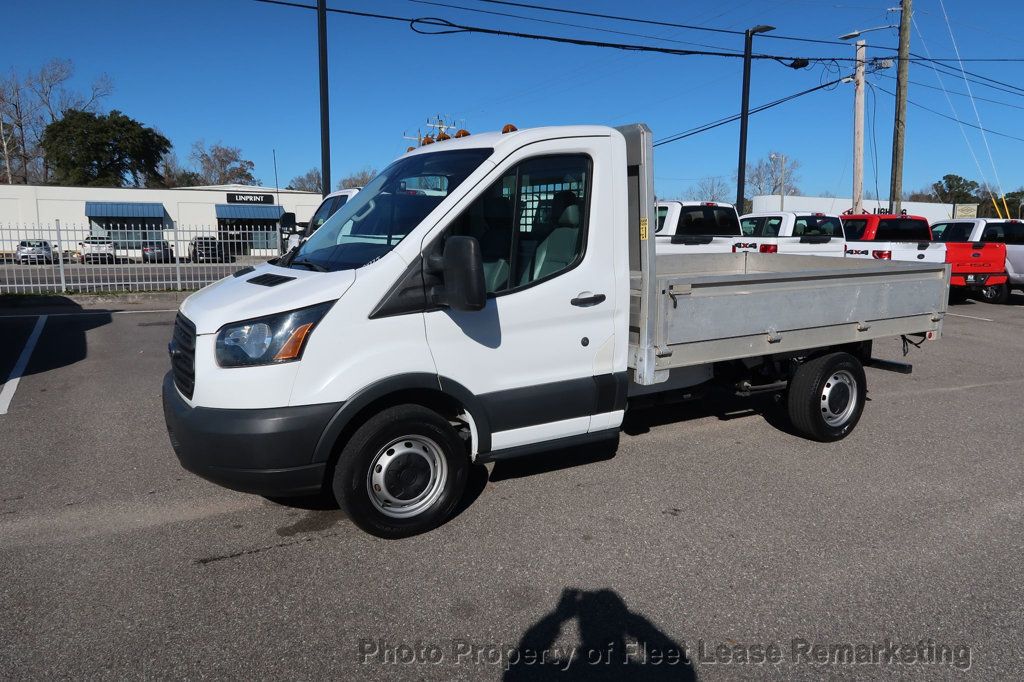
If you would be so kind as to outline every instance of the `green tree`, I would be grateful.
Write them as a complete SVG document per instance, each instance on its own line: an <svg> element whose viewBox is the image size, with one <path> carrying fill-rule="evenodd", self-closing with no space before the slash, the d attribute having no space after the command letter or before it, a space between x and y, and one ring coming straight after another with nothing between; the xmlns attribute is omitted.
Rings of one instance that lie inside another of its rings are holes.
<svg viewBox="0 0 1024 682"><path fill-rule="evenodd" d="M172 143L163 135L116 110L104 115L78 110L67 110L62 118L49 124L44 131L41 143L48 164L53 170L53 180L58 184L74 186L101 186L111 187L160 185L164 181L158 168L162 158L169 150Z"/></svg>
<svg viewBox="0 0 1024 682"><path fill-rule="evenodd" d="M936 202L953 204L964 203L973 203L977 201L976 196L979 189L979 183L954 174L945 174L941 180L933 183L931 189Z"/></svg>

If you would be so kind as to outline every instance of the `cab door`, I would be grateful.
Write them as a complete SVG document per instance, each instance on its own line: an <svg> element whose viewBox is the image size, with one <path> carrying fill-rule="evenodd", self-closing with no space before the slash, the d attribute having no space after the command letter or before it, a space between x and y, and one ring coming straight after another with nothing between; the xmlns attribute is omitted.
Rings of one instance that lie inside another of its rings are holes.
<svg viewBox="0 0 1024 682"><path fill-rule="evenodd" d="M626 371L616 372L617 356L615 325L626 326L625 311L615 311L616 287L614 261L614 190L610 165L611 140L605 136L547 141L515 152L493 171L484 188L451 219L438 237L427 236L423 253L436 253L448 235L474 236L481 246L488 297L484 310L471 312L443 309L424 313L427 338L440 378L459 383L475 396L486 413L493 451L588 433L594 416L602 428L617 427L621 421L625 392ZM622 246L625 251L625 231L620 229Z"/></svg>
<svg viewBox="0 0 1024 682"><path fill-rule="evenodd" d="M1004 223L1005 240L1007 255L1007 269L1013 283L1018 284L1024 283L1024 222L1014 220Z"/></svg>

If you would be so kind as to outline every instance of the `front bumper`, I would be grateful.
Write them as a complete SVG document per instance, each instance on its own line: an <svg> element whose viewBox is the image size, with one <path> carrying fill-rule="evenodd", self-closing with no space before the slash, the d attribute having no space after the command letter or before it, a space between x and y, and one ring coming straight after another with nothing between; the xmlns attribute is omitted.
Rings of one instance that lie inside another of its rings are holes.
<svg viewBox="0 0 1024 682"><path fill-rule="evenodd" d="M312 461L317 444L326 427L341 405L334 403L302 406L256 409L222 409L189 406L174 387L172 374L168 373L164 378L162 392L164 414L170 440L183 467L205 479L234 490L270 496L295 496L318 493L323 487L327 463Z"/></svg>

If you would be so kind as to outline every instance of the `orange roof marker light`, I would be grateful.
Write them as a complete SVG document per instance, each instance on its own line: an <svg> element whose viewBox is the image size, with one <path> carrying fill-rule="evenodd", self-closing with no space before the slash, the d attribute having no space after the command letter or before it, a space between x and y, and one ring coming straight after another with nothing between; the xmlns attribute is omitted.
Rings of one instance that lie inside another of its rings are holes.
<svg viewBox="0 0 1024 682"><path fill-rule="evenodd" d="M451 136L450 136L442 130L437 136L437 138L436 138L438 142L445 141L451 139Z"/></svg>
<svg viewBox="0 0 1024 682"><path fill-rule="evenodd" d="M409 152L410 152L416 149L417 148L413 146L409 146L406 151Z"/></svg>
<svg viewBox="0 0 1024 682"><path fill-rule="evenodd" d="M425 146L434 143L434 138L428 135L422 138L421 142L421 146Z"/></svg>
<svg viewBox="0 0 1024 682"><path fill-rule="evenodd" d="M465 129L459 129L454 136L456 139L460 139L466 137L470 135L469 131Z"/></svg>
<svg viewBox="0 0 1024 682"><path fill-rule="evenodd" d="M505 134L517 131L518 130L516 126L508 122L502 129L502 134Z"/></svg>

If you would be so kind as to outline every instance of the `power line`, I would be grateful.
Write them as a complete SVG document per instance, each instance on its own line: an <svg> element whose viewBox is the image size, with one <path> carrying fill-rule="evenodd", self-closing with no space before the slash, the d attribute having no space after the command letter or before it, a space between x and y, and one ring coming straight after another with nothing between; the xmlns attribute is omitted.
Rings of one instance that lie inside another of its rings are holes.
<svg viewBox="0 0 1024 682"><path fill-rule="evenodd" d="M1013 108L1024 110L1024 106L978 96L974 96L976 100L987 102ZM943 88L925 83L912 80L908 80L908 83L924 88L943 92ZM955 90L946 89L945 92L952 95L957 95L966 97L970 95L966 93ZM878 75L891 80L895 80L895 77L882 73L876 73Z"/></svg>
<svg viewBox="0 0 1024 682"><path fill-rule="evenodd" d="M729 51L735 51L716 45L711 45L686 41L660 36L609 29L523 15L471 7L433 0L406 0L410 2L425 5L436 6L496 16L507 17L548 24L601 32L649 39ZM741 50L736 53L742 54Z"/></svg>
<svg viewBox="0 0 1024 682"><path fill-rule="evenodd" d="M979 126L963 121L959 121L958 119L922 105L916 103L908 99L908 103L916 107L942 117L962 124L969 127L980 129ZM1019 141L1024 142L1024 137L1018 137L1010 134L1004 133L989 129L985 129L987 133ZM875 86L879 90L891 96L895 97L894 93L880 86Z"/></svg>
<svg viewBox="0 0 1024 682"><path fill-rule="evenodd" d="M736 121L741 118L741 113L715 120L697 127L656 140L652 146L656 147L683 139ZM750 109L749 113L754 114L769 109L811 93L834 86L841 82L843 77L778 99Z"/></svg>

